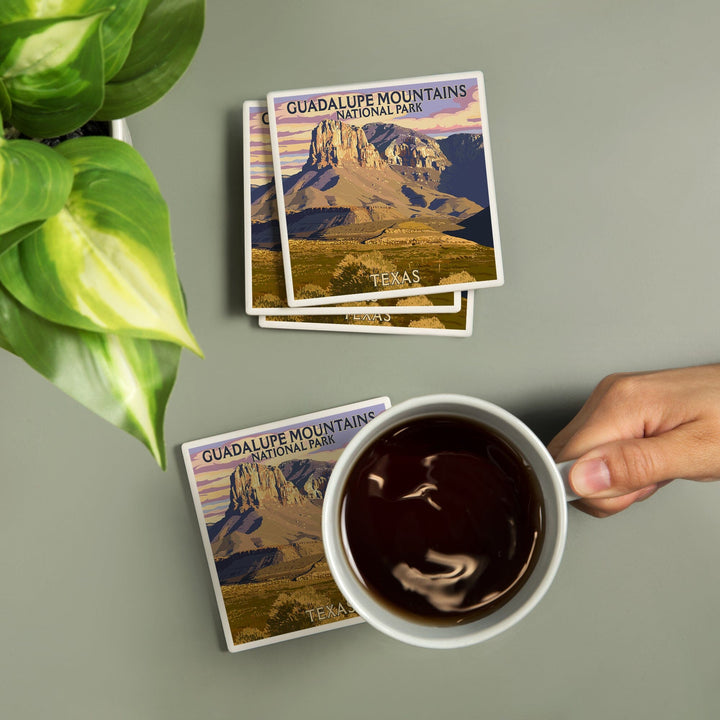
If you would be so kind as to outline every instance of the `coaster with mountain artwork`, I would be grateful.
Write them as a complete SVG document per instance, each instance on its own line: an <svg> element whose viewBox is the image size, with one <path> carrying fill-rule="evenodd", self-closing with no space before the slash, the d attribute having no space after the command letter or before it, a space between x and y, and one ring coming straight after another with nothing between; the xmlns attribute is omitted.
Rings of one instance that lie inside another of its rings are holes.
<svg viewBox="0 0 720 720"><path fill-rule="evenodd" d="M272 159L267 104L263 101L246 101L243 106L245 245L245 274L246 312L250 315L295 315L297 311L287 305ZM450 313L458 312L461 306L460 293L443 292L399 298L382 298L374 302L385 314ZM353 307L324 306L303 308L306 315L343 315L367 312L360 302L355 302ZM304 297L311 298L318 292L316 286L309 285L304 288Z"/></svg>
<svg viewBox="0 0 720 720"><path fill-rule="evenodd" d="M479 71L365 84L268 93L268 111L288 306L299 307L450 290L460 291L503 284L503 278L483 78ZM304 298L307 286L316 288L313 299Z"/></svg>
<svg viewBox="0 0 720 720"><path fill-rule="evenodd" d="M235 652L362 621L336 587L325 558L321 533L321 506L330 473L345 446L360 429L390 406L389 398L383 397L182 444L182 450L228 650Z"/></svg>
<svg viewBox="0 0 720 720"><path fill-rule="evenodd" d="M356 312L342 316L335 315L317 316L297 315L288 317L282 316L259 316L259 325L264 328L294 330L315 330L385 334L418 335L429 335L455 337L468 337L472 336L473 319L474 293L462 293L461 308L459 312L446 314L392 315L387 313L381 308L367 308L361 312ZM295 312L304 313L304 308Z"/></svg>

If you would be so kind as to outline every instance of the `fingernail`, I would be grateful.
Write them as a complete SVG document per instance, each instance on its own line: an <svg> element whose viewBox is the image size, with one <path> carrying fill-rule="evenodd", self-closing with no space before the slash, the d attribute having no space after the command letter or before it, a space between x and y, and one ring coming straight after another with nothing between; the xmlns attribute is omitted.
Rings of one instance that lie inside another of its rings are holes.
<svg viewBox="0 0 720 720"><path fill-rule="evenodd" d="M571 483L576 493L581 496L592 495L596 494L608 489L611 485L611 480L609 470L607 464L602 458L593 458L588 460L578 463L572 468L571 477Z"/></svg>

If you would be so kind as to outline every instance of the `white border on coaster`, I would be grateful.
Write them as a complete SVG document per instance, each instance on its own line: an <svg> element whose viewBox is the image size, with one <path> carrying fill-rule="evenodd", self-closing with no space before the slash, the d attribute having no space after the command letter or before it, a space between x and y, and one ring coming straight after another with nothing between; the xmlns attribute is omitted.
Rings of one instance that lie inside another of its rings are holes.
<svg viewBox="0 0 720 720"><path fill-rule="evenodd" d="M267 96L268 110L270 122L271 139L283 257L285 272L287 301L290 308L295 308L376 299L382 297L401 297L418 293L418 288L306 299L296 300L294 293L282 178L280 153L277 135L276 102L303 95L337 93L366 90L371 92L383 88L416 83L473 79L477 80L486 170L496 275L496 279L440 286L426 286L421 289L424 295L445 290L466 291L481 288L503 286L504 277L498 221L487 107L483 72L474 71L415 77L384 81L270 92Z"/></svg>
<svg viewBox="0 0 720 720"><path fill-rule="evenodd" d="M260 316L258 320L260 328L288 330L305 330L339 332L350 332L380 334L441 336L454 337L471 337L473 328L474 304L474 292L467 292L467 296L465 328L459 330L415 327L397 327L382 325L363 325L315 322L311 319L304 321L269 320L267 316ZM376 310L379 308L364 308L364 310ZM301 316L305 313L301 311L295 314ZM426 315L433 313L420 313Z"/></svg>
<svg viewBox="0 0 720 720"><path fill-rule="evenodd" d="M306 422L376 406L384 406L383 411L392 406L390 400L386 395L358 402L260 425L186 442L181 445L182 453L207 561L227 648L231 652L238 652L295 638L314 634L364 622L360 616L312 627L239 644L234 642L210 541L206 527L206 523L191 457L191 453L201 447L225 442Z"/></svg>

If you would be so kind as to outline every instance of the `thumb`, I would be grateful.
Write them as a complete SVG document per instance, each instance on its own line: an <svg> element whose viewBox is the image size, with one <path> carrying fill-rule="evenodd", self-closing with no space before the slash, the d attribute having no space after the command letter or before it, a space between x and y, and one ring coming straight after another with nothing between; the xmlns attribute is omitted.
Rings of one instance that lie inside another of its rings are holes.
<svg viewBox="0 0 720 720"><path fill-rule="evenodd" d="M680 428L659 436L616 441L597 447L580 457L570 470L569 479L573 489L580 497L609 498L624 495L673 479L682 473L683 460L686 471L689 459L692 455L692 448L687 435Z"/></svg>

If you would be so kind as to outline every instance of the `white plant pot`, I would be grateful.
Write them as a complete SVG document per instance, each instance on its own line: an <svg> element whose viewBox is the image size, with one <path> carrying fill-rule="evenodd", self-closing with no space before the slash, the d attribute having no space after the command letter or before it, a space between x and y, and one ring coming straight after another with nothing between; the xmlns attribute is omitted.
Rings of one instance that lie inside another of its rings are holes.
<svg viewBox="0 0 720 720"><path fill-rule="evenodd" d="M111 120L111 134L113 138L118 139L132 146L132 139L125 119Z"/></svg>

